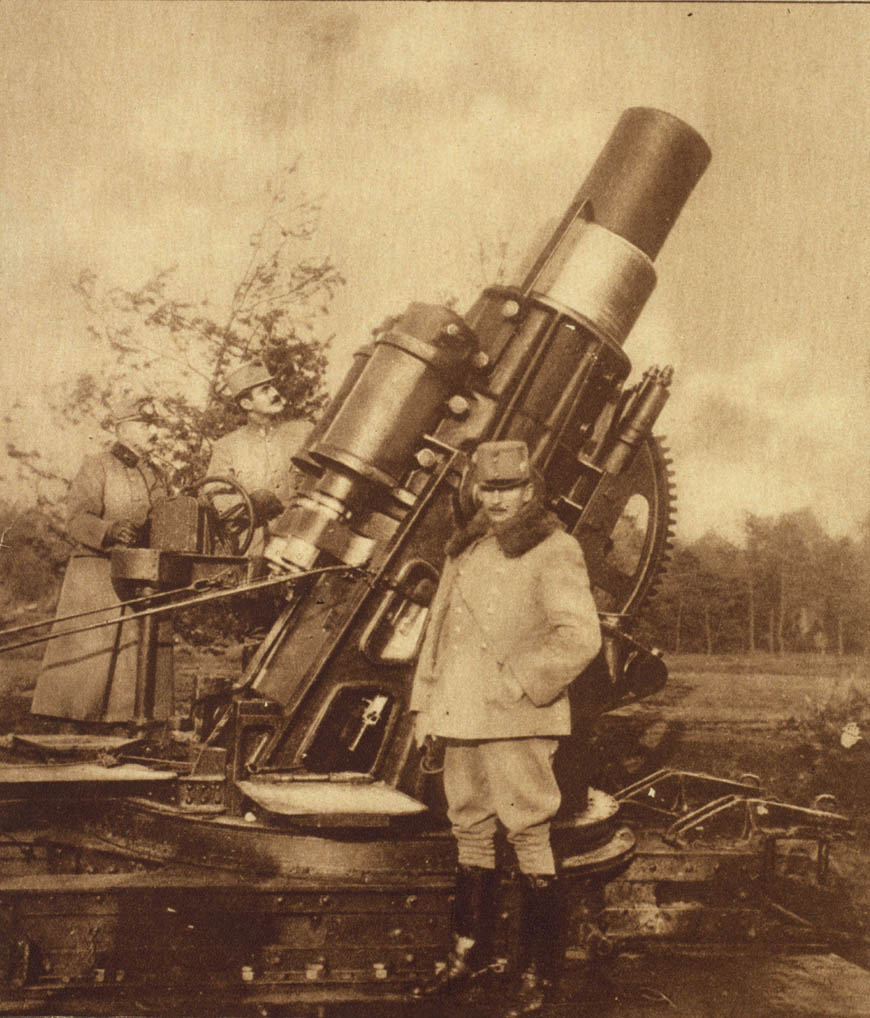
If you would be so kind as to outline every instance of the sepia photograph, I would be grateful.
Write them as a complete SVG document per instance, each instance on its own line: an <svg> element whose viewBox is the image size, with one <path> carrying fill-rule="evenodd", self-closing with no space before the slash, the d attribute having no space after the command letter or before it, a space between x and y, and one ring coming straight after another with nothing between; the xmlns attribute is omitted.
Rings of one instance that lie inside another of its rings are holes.
<svg viewBox="0 0 870 1018"><path fill-rule="evenodd" d="M98 1018L870 1018L870 307L870 15L864 2L486 2L482 0L64 0L6 0L0 10L0 782L0 1015Z"/></svg>

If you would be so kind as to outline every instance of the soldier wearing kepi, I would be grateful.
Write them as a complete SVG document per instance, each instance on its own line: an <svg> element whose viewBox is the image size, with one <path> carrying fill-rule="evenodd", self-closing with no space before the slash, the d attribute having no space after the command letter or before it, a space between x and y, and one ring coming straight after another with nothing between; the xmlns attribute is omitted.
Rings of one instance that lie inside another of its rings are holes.
<svg viewBox="0 0 870 1018"><path fill-rule="evenodd" d="M226 390L246 413L248 423L215 442L208 470L208 476L232 476L246 489L253 503L258 530L248 550L250 556L262 554L268 521L281 514L290 502L294 486L294 472L291 459L304 445L312 428L309 422L299 419L285 420L280 417L286 406L286 401L273 384L275 377L260 361L245 363L226 378Z"/></svg>
<svg viewBox="0 0 870 1018"><path fill-rule="evenodd" d="M475 495L481 511L449 541L444 570L436 593L415 676L411 702L420 743L430 734L445 739L444 786L450 820L459 851L454 918L454 942L445 969L418 991L423 997L468 986L490 961L497 879L494 837L500 821L515 852L522 877L522 938L529 957L521 959L522 977L512 1015L539 1010L556 969L551 923L556 913L554 858L550 842L550 824L562 800L551 764L560 738L571 732L567 688L598 652L602 638L581 549L535 496L525 442L482 442L474 455Z"/></svg>
<svg viewBox="0 0 870 1018"><path fill-rule="evenodd" d="M115 547L143 547L148 545L148 522L152 503L168 494L163 475L150 459L162 409L149 398L141 397L123 402L112 414L116 441L109 451L86 457L68 492L67 503L68 534L78 545L68 563L57 608L58 617L105 605L107 612L93 615L92 622L118 617L121 597L112 580L109 552ZM80 721L123 722L134 718L137 647L137 624L130 622L56 638L48 643L31 706L32 713ZM164 720L172 714L171 663L171 624L167 619L158 626L159 681L153 715Z"/></svg>

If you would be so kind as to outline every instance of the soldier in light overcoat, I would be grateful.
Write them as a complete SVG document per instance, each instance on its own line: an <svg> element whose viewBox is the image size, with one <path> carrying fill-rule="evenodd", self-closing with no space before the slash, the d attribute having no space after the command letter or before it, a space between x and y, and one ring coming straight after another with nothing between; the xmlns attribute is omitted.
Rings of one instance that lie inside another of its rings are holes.
<svg viewBox="0 0 870 1018"><path fill-rule="evenodd" d="M497 880L494 836L500 821L515 851L523 880L523 924L529 955L516 1014L540 1009L552 970L548 921L555 906L555 864L550 842L550 823L562 799L551 765L560 737L570 734L569 686L598 652L602 640L581 548L535 497L525 442L482 442L475 454L476 497L482 508L467 527L451 539L416 670L410 708L417 713L417 741L433 735L445 740L444 786L458 857L454 944L445 969L420 991L428 995L463 986L489 961Z"/></svg>
<svg viewBox="0 0 870 1018"><path fill-rule="evenodd" d="M237 480L248 492L254 507L257 530L247 552L249 556L262 555L266 540L268 520L278 516L288 505L293 494L295 473L291 459L304 445L312 429L310 422L301 419L283 420L279 418L287 403L274 385L274 377L261 362L249 362L236 369L226 379L227 392L247 414L246 424L215 441L207 472L209 476L229 476ZM233 496L218 496L215 502L222 509L232 506Z"/></svg>
<svg viewBox="0 0 870 1018"><path fill-rule="evenodd" d="M67 529L77 544L67 566L57 608L58 617L106 605L106 612L93 614L86 622L99 622L119 616L121 596L112 580L110 554L112 547L147 546L149 513L153 503L167 494L164 476L148 457L156 436L157 411L152 400L140 398L123 403L113 414L116 441L109 451L86 457L72 482L67 497ZM30 710L36 714L79 721L124 722L134 718L137 648L137 622L129 622L56 638L48 642ZM158 683L154 707L154 718L166 719L172 714L171 622L164 620L158 626ZM53 633L74 627L68 623L57 623Z"/></svg>

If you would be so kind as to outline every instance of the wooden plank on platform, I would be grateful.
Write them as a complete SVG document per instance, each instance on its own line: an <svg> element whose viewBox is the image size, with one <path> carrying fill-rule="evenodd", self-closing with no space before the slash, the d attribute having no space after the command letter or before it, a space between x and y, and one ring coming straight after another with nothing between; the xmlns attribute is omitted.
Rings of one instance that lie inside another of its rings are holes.
<svg viewBox="0 0 870 1018"><path fill-rule="evenodd" d="M87 733L41 734L37 733L17 734L11 736L11 748L44 758L51 758L59 756L78 757L94 757L100 754L109 754L131 749L144 741L139 737L118 736Z"/></svg>
<svg viewBox="0 0 870 1018"><path fill-rule="evenodd" d="M155 770L139 764L125 764L110 766L87 762L78 762L66 764L26 764L0 765L0 790L19 792L31 788L58 785L68 787L77 785L85 786L163 783L177 778L177 772Z"/></svg>

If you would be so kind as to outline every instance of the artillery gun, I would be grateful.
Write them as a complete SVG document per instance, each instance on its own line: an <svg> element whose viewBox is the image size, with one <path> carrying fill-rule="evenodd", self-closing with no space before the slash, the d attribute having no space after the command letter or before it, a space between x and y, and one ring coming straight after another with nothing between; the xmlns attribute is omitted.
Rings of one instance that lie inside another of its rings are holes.
<svg viewBox="0 0 870 1018"><path fill-rule="evenodd" d="M652 787L664 817L688 839L686 814L728 794L736 806L712 811L719 821L763 801L754 785L667 774L615 797L588 787L585 745L594 716L661 689L668 676L662 658L633 639L633 623L661 576L673 532L673 489L667 452L651 431L668 397L671 369L650 368L633 386L623 343L656 283L654 259L710 157L705 141L689 126L660 110L627 110L558 226L515 286L489 286L465 315L417 302L376 329L295 461L304 478L291 505L273 527L268 553L279 572L241 554L254 523L250 502L222 518L191 491L154 507L150 548L112 551L113 574L130 592L126 625L139 627L136 716L125 736L12 736L13 758L0 768L3 831L0 885L0 969L4 999L25 1008L81 1013L144 1006L162 1013L237 1013L290 1006L335 1007L344 1002L406 1000L412 987L430 974L447 941L454 860L433 754L417 749L407 708L411 675L451 529L472 512L470 453L482 439L522 439L527 443L542 495L584 549L604 635L604 650L572 687L573 735L560 750L559 773L565 801L553 835L565 891L565 949L575 959L645 936L632 895L607 897L607 887L650 885L649 862L619 808L641 810ZM199 724L155 725L152 710L161 666L155 618L191 605L269 588L284 595L270 628L234 684ZM845 821L834 813L783 806L775 829L755 823L738 864L789 832L819 841L820 860ZM513 883L505 882L501 953L511 956ZM682 859L670 876L683 885L691 869ZM711 862L697 881L716 881Z"/></svg>

